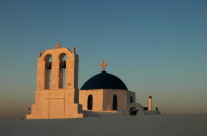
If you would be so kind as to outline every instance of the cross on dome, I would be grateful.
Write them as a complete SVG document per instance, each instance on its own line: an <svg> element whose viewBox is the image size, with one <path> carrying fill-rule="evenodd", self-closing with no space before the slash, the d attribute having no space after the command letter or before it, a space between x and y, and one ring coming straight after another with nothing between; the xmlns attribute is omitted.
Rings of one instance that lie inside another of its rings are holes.
<svg viewBox="0 0 207 136"><path fill-rule="evenodd" d="M102 71L105 71L105 66L106 68L107 64L106 65L103 59L102 62L100 65L101 68L102 66Z"/></svg>

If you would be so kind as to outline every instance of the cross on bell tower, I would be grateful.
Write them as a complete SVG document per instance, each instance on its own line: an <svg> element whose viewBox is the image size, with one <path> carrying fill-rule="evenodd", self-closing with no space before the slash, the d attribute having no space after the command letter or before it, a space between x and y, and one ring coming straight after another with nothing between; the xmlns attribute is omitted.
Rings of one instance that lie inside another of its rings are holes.
<svg viewBox="0 0 207 136"><path fill-rule="evenodd" d="M101 68L102 66L102 71L105 71L105 66L106 68L107 64L106 65L103 59L102 62L100 65Z"/></svg>

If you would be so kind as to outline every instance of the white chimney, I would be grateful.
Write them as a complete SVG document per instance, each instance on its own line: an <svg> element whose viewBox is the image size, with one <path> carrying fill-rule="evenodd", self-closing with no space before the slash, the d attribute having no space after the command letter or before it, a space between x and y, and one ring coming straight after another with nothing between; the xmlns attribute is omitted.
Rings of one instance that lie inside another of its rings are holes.
<svg viewBox="0 0 207 136"><path fill-rule="evenodd" d="M152 96L149 96L148 103L148 111L151 111L152 109Z"/></svg>

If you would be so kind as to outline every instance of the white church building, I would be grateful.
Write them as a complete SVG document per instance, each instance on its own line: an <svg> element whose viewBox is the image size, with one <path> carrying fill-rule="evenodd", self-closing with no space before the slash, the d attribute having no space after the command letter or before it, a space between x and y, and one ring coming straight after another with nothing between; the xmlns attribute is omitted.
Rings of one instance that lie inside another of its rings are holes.
<svg viewBox="0 0 207 136"><path fill-rule="evenodd" d="M135 92L129 90L123 81L116 76L106 72L105 68L107 65L103 60L100 66L102 67L102 71L98 74L92 77L84 83L80 90L78 88L78 68L79 58L74 47L71 52L68 48L61 48L61 44L57 44L55 49L49 49L45 51L40 53L37 64L37 82L35 94L35 102L31 108L31 113L26 115L26 119L52 119L75 118L93 117L114 116L129 116L154 115L161 115L157 107L154 111L152 108L152 98L150 95L148 102L148 107L144 107L140 104L136 102Z"/></svg>

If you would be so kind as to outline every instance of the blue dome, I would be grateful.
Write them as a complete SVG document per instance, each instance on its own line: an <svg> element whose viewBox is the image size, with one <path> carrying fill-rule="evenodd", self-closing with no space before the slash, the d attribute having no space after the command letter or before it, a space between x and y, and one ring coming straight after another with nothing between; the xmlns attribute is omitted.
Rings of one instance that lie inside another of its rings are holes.
<svg viewBox="0 0 207 136"><path fill-rule="evenodd" d="M94 76L84 83L84 84L81 88L81 90L85 90L102 89L119 89L128 90L126 86L122 80L115 76L111 74L106 73L106 71L102 71L101 73Z"/></svg>

